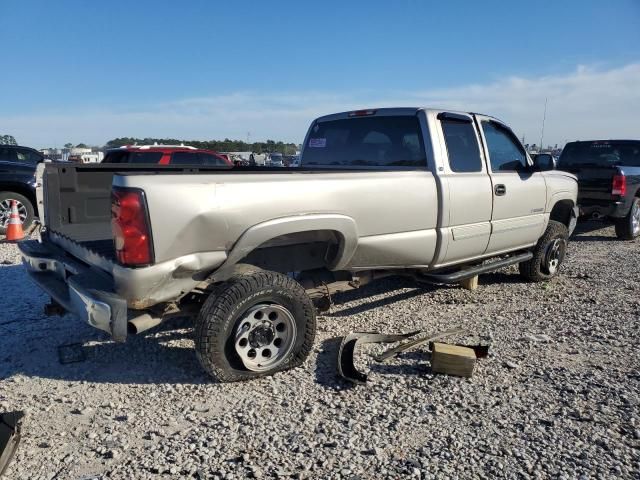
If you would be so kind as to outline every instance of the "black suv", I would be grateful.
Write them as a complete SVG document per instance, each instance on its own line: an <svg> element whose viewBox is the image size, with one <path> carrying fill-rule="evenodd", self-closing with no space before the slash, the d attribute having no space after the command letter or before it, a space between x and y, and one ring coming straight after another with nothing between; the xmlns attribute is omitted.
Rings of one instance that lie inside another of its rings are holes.
<svg viewBox="0 0 640 480"><path fill-rule="evenodd" d="M44 160L43 154L31 148L19 146L5 145L0 145L0 234L5 234L9 219L12 200L16 200L19 213L24 228L29 228L37 213L36 207L35 184L35 171L38 164Z"/></svg>
<svg viewBox="0 0 640 480"><path fill-rule="evenodd" d="M640 140L600 140L571 142L566 145L558 161L557 169L577 174L579 187L578 200L581 215L588 218L607 219L614 221L617 236L622 239L634 239L640 235Z"/></svg>

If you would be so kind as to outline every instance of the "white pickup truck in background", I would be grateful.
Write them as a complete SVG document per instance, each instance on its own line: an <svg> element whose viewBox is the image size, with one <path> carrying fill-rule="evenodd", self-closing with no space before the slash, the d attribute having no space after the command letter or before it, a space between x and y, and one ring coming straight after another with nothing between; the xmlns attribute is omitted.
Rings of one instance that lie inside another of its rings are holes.
<svg viewBox="0 0 640 480"><path fill-rule="evenodd" d="M52 297L53 305L74 313L123 342L128 334L143 331L174 315L194 315L196 352L205 371L222 381L242 380L301 365L313 346L317 311L312 300L322 304L322 295L356 287L382 275L398 274L429 282L450 283L518 263L522 277L536 282L556 275L565 255L568 238L576 219L577 179L561 171L543 171L533 163L512 131L497 119L479 114L419 108L395 108L349 112L321 117L313 122L306 137L299 168L242 168L141 165L89 165L47 164L41 173L44 229L40 241L25 241L19 246L32 278Z"/></svg>

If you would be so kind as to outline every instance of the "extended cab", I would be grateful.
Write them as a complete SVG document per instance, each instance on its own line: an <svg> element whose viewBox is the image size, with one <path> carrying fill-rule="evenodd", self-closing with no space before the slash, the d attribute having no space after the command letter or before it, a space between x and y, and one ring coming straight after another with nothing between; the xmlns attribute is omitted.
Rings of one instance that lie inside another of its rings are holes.
<svg viewBox="0 0 640 480"><path fill-rule="evenodd" d="M613 220L618 238L630 240L640 236L640 140L597 140L572 142L566 145L559 159L557 168L577 175L579 187L578 200L581 215L586 218Z"/></svg>
<svg viewBox="0 0 640 480"><path fill-rule="evenodd" d="M128 333L143 331L174 315L194 315L196 354L207 372L222 381L240 380L272 373L301 364L311 350L315 334L316 306L324 306L331 293L354 288L386 274L408 275L420 282L451 283L517 263L524 278L534 281L549 279L558 273L576 217L577 182L573 174L539 170L507 125L486 115L418 108L396 108L350 112L322 117L313 122L304 142L300 168L239 168L114 165L47 165L43 172L45 228L41 240L19 244L26 267L35 281L53 297L52 307L62 307L123 342Z"/></svg>

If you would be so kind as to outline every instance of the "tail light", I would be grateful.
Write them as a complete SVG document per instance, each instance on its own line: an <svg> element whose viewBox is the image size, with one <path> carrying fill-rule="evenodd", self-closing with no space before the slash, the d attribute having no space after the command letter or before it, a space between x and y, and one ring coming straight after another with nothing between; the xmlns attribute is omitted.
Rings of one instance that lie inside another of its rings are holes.
<svg viewBox="0 0 640 480"><path fill-rule="evenodd" d="M624 196L626 193L626 189L627 185L626 182L626 178L624 174L618 173L613 177L612 186L612 195L617 195Z"/></svg>
<svg viewBox="0 0 640 480"><path fill-rule="evenodd" d="M144 192L138 189L120 188L113 188L112 192L111 223L117 260L120 264L130 266L143 266L153 263L153 251L151 241L151 234Z"/></svg>

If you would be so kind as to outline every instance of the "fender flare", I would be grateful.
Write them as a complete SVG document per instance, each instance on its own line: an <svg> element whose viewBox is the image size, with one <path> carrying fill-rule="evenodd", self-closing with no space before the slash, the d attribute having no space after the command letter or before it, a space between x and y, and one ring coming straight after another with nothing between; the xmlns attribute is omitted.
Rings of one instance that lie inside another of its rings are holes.
<svg viewBox="0 0 640 480"><path fill-rule="evenodd" d="M550 215L553 209L558 202L568 200L572 202L571 218L568 227L570 237L576 226L579 213L579 208L576 200L573 196L571 191L564 190L562 191L556 192L550 197L547 211L547 215Z"/></svg>
<svg viewBox="0 0 640 480"><path fill-rule="evenodd" d="M237 263L262 244L274 238L284 235L303 232L322 230L329 230L337 232L341 237L339 250L335 261L328 267L334 270L340 270L351 260L357 246L358 236L356 223L353 218L338 214L309 214L278 218L255 225L246 230L240 237L229 252L226 261L210 277L215 281L222 281L230 278Z"/></svg>

